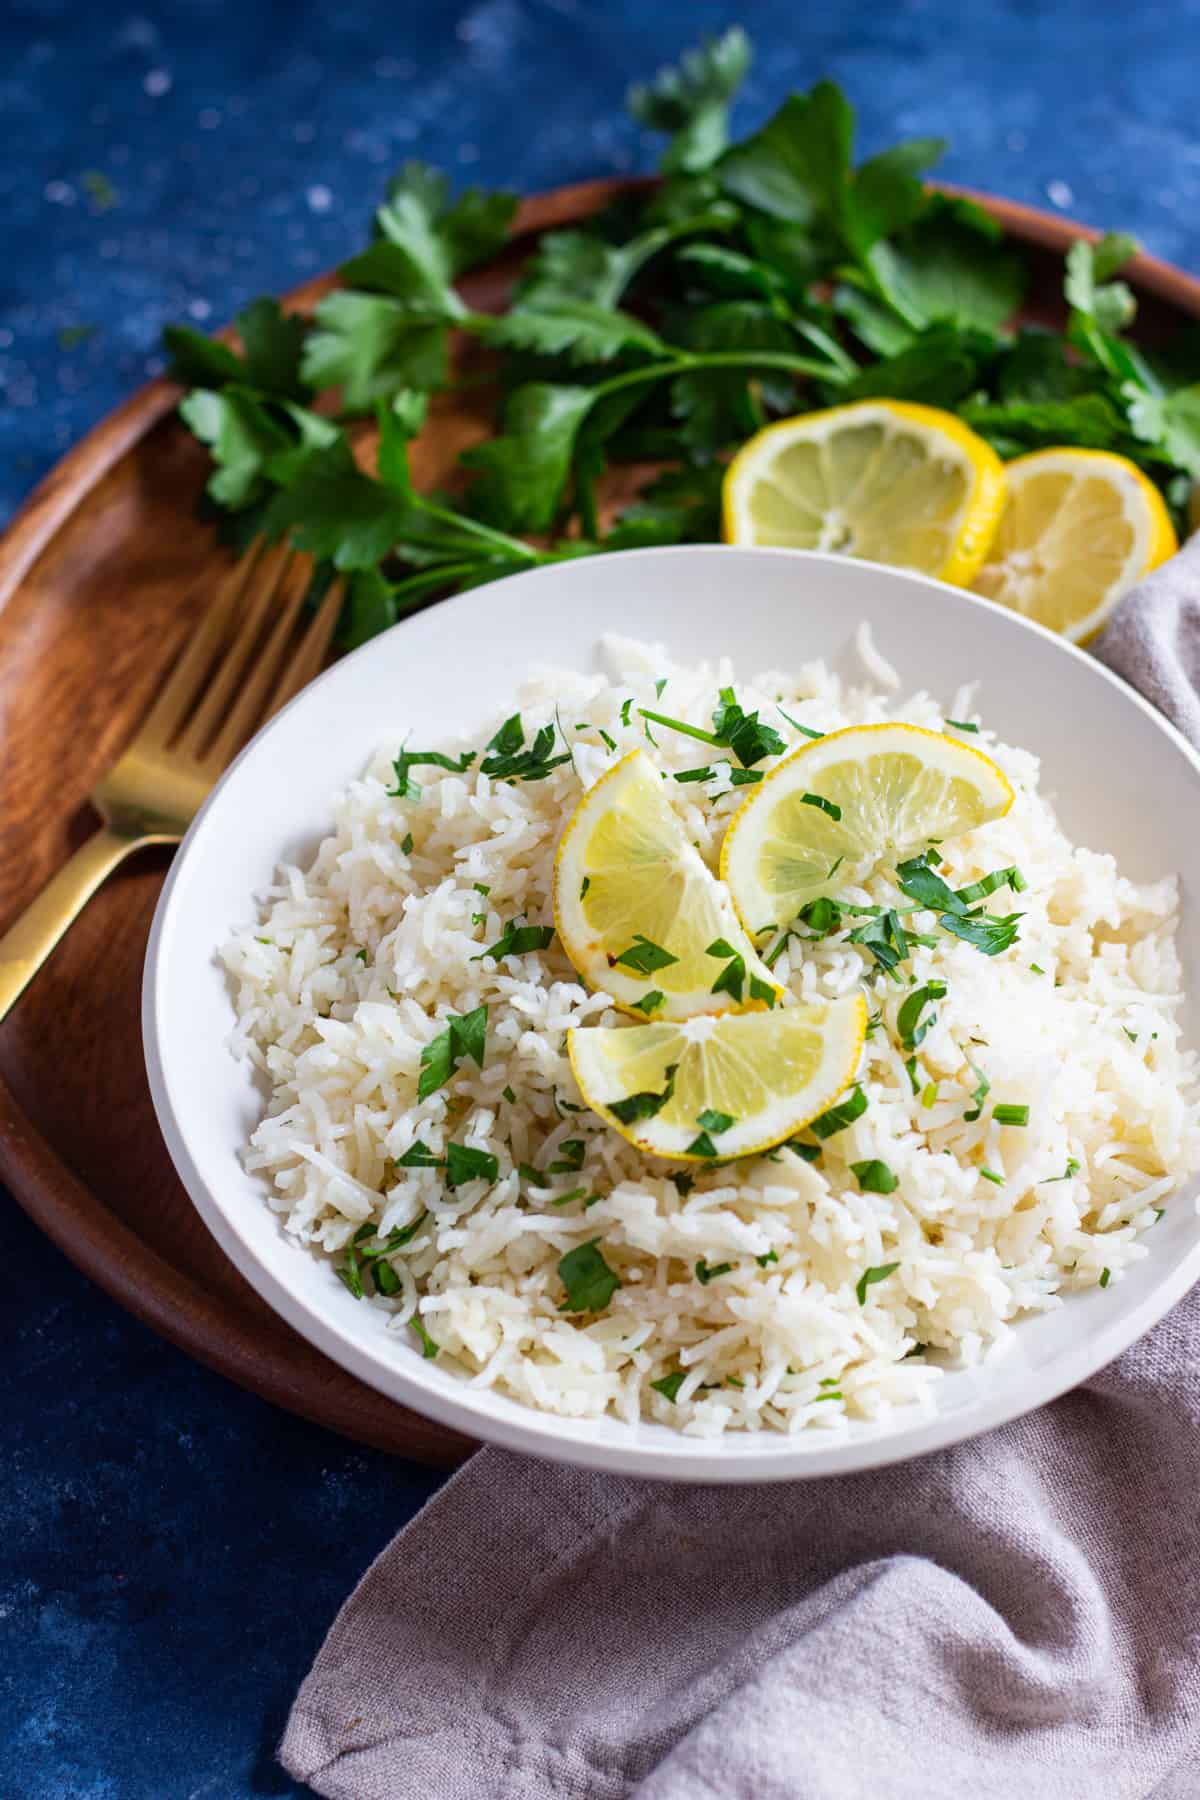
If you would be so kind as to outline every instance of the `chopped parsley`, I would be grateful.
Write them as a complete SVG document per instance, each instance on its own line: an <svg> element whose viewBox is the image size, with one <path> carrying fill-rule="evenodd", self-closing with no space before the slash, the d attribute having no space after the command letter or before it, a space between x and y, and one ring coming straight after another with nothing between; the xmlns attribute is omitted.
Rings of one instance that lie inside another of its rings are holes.
<svg viewBox="0 0 1200 1800"><path fill-rule="evenodd" d="M663 692L668 684L668 678L660 678L655 681L655 688L656 698L661 698Z"/></svg>
<svg viewBox="0 0 1200 1800"><path fill-rule="evenodd" d="M851 1167L861 1191L882 1194L887 1194L895 1191L899 1184L898 1178L887 1164L877 1159L854 1162Z"/></svg>
<svg viewBox="0 0 1200 1800"><path fill-rule="evenodd" d="M814 938L825 938L842 928L842 910L834 900L824 895L805 903L797 916L799 921L808 926Z"/></svg>
<svg viewBox="0 0 1200 1800"><path fill-rule="evenodd" d="M779 1259L777 1251L773 1248L766 1253L755 1258L757 1265L761 1268L765 1268L771 1264L778 1263Z"/></svg>
<svg viewBox="0 0 1200 1800"><path fill-rule="evenodd" d="M550 1175L561 1173L576 1173L582 1168L586 1147L583 1139L569 1139L559 1144L559 1156L547 1166Z"/></svg>
<svg viewBox="0 0 1200 1800"><path fill-rule="evenodd" d="M909 1081L911 1092L914 1097L919 1096L921 1089L921 1084L917 1072L917 1059L915 1054L907 1059L904 1065Z"/></svg>
<svg viewBox="0 0 1200 1800"><path fill-rule="evenodd" d="M992 1110L992 1116L996 1123L1008 1126L1024 1126L1028 1125L1030 1108L1027 1104L995 1104Z"/></svg>
<svg viewBox="0 0 1200 1800"><path fill-rule="evenodd" d="M1005 1177L994 1171L985 1167L981 1167L978 1172L982 1178L996 1185L1004 1185Z"/></svg>
<svg viewBox="0 0 1200 1800"><path fill-rule="evenodd" d="M607 1110L622 1123L628 1125L642 1119L655 1116L672 1097L677 1064L667 1067L665 1088L659 1093L645 1091L608 1103Z"/></svg>
<svg viewBox="0 0 1200 1800"><path fill-rule="evenodd" d="M632 1004L648 1018L665 1003L665 996L661 990L650 990L639 999Z"/></svg>
<svg viewBox="0 0 1200 1800"><path fill-rule="evenodd" d="M569 749L558 756L552 756L556 738L556 727L548 724L538 730L530 746L525 748L525 733L520 713L508 718L489 742L480 765L481 773L500 779L534 781L544 779L557 767L571 759Z"/></svg>
<svg viewBox="0 0 1200 1800"><path fill-rule="evenodd" d="M822 1153L820 1145L814 1145L803 1142L797 1138L789 1141L783 1146L793 1152L807 1163L814 1164L819 1161Z"/></svg>
<svg viewBox="0 0 1200 1800"><path fill-rule="evenodd" d="M585 898L590 888L591 883L590 876L585 875L582 879L580 889L579 896L580 902Z"/></svg>
<svg viewBox="0 0 1200 1800"><path fill-rule="evenodd" d="M976 1078L977 1084L971 1095L972 1107L964 1112L963 1117L965 1122L974 1122L981 1116L983 1104L986 1100L990 1092L991 1085L988 1079L968 1057L968 1065Z"/></svg>
<svg viewBox="0 0 1200 1800"><path fill-rule="evenodd" d="M673 779L680 784L704 782L710 779L717 773L717 766L711 765L705 765L681 771L675 772Z"/></svg>
<svg viewBox="0 0 1200 1800"><path fill-rule="evenodd" d="M919 1047L936 1022L936 1014L931 1012L927 1018L921 1019L926 1007L945 996L947 989L945 982L932 981L910 993L900 1007L897 1017L897 1026L903 1047L911 1051Z"/></svg>
<svg viewBox="0 0 1200 1800"><path fill-rule="evenodd" d="M898 964L909 955L909 941L896 910L888 910L877 916L868 917L865 923L849 932L848 941L866 949L879 967L890 977L894 977Z"/></svg>
<svg viewBox="0 0 1200 1800"><path fill-rule="evenodd" d="M1039 975L1045 975L1046 972L1044 968L1032 961L1029 966L1031 971Z"/></svg>
<svg viewBox="0 0 1200 1800"><path fill-rule="evenodd" d="M410 770L417 766L435 766L456 773L464 772L474 760L475 752L469 751L456 758L434 751L412 751L402 750L392 764L397 786L387 792L390 797L420 799L421 787L410 778Z"/></svg>
<svg viewBox="0 0 1200 1800"><path fill-rule="evenodd" d="M408 1322L421 1343L423 1359L435 1359L439 1353L440 1347L430 1335L419 1316L416 1315Z"/></svg>
<svg viewBox="0 0 1200 1800"><path fill-rule="evenodd" d="M634 944L610 960L610 964L627 967L639 974L648 975L677 963L679 959L671 953L640 933L634 933Z"/></svg>
<svg viewBox="0 0 1200 1800"><path fill-rule="evenodd" d="M758 712L747 715L738 703L732 687L720 690L720 703L712 715L713 729L708 731L683 721L643 708L638 710L642 718L714 746L731 748L743 768L748 769L768 756L782 754L786 746L779 732L760 722Z"/></svg>
<svg viewBox="0 0 1200 1800"><path fill-rule="evenodd" d="M401 843L401 849L403 854L410 855L414 846L414 840L411 831L408 831Z"/></svg>
<svg viewBox="0 0 1200 1800"><path fill-rule="evenodd" d="M840 821L842 816L841 806L823 796L807 791L800 798L803 803L821 810L835 822Z"/></svg>
<svg viewBox="0 0 1200 1800"><path fill-rule="evenodd" d="M1102 1271L1099 1280L1099 1286L1103 1289L1108 1287L1111 1276L1111 1270L1106 1266Z"/></svg>
<svg viewBox="0 0 1200 1800"><path fill-rule="evenodd" d="M749 989L751 999L762 1002L768 1010L773 1010L779 997L778 990L758 977L752 974L750 978Z"/></svg>
<svg viewBox="0 0 1200 1800"><path fill-rule="evenodd" d="M558 1273L566 1292L566 1299L558 1310L565 1312L599 1312L607 1307L617 1289L622 1285L618 1276L608 1265L598 1247L601 1241L598 1237L579 1246L562 1257L558 1265Z"/></svg>
<svg viewBox="0 0 1200 1800"><path fill-rule="evenodd" d="M704 1287L717 1277L733 1272L734 1264L727 1262L714 1265L709 1265L702 1257L695 1265L695 1276Z"/></svg>
<svg viewBox="0 0 1200 1800"><path fill-rule="evenodd" d="M706 1131L701 1131L696 1137L686 1148L686 1154L693 1155L709 1159L716 1159L721 1154Z"/></svg>
<svg viewBox="0 0 1200 1800"><path fill-rule="evenodd" d="M710 1108L706 1108L697 1117L696 1123L706 1132L720 1134L732 1128L738 1122L732 1115Z"/></svg>
<svg viewBox="0 0 1200 1800"><path fill-rule="evenodd" d="M417 1140L403 1155L395 1160L395 1166L399 1168L428 1167L444 1167L444 1159L438 1157L422 1140Z"/></svg>
<svg viewBox="0 0 1200 1800"><path fill-rule="evenodd" d="M614 752L617 748L616 741L603 727L597 727L599 734L606 747L610 752Z"/></svg>
<svg viewBox="0 0 1200 1800"><path fill-rule="evenodd" d="M515 1104L516 1100L515 1093L510 1085L506 1085L502 1092L502 1097L510 1104Z"/></svg>
<svg viewBox="0 0 1200 1800"><path fill-rule="evenodd" d="M865 1306L868 1288L891 1276L901 1264L895 1261L866 1269L858 1281L855 1290L859 1305Z"/></svg>
<svg viewBox="0 0 1200 1800"><path fill-rule="evenodd" d="M423 1100L445 1085L462 1061L469 1057L481 1068L484 1063L488 1008L485 1003L466 1015L447 1015L446 1028L421 1050L418 1099Z"/></svg>
<svg viewBox="0 0 1200 1800"><path fill-rule="evenodd" d="M465 1145L449 1143L446 1152L447 1186L452 1190L473 1180L480 1179L493 1184L498 1176L498 1161L494 1155Z"/></svg>
<svg viewBox="0 0 1200 1800"><path fill-rule="evenodd" d="M808 1128L823 1141L845 1129L864 1114L868 1106L868 1099L861 1086L856 1082L848 1099L830 1108L811 1121Z"/></svg>
<svg viewBox="0 0 1200 1800"><path fill-rule="evenodd" d="M1079 1161L1073 1157L1068 1159L1066 1166L1062 1175L1045 1179L1037 1185L1046 1185L1055 1182L1072 1178L1080 1169L1081 1165Z"/></svg>
<svg viewBox="0 0 1200 1800"><path fill-rule="evenodd" d="M520 955L546 949L554 938L554 927L519 925L514 919L505 929L497 941L471 960L482 960L489 957L498 962L510 956Z"/></svg>
<svg viewBox="0 0 1200 1800"><path fill-rule="evenodd" d="M947 717L944 722L949 727L969 734L978 734L980 728L977 724Z"/></svg>
<svg viewBox="0 0 1200 1800"><path fill-rule="evenodd" d="M719 938L706 947L706 956L726 960L726 966L718 976L711 989L713 993L728 992L735 1003L740 1004L742 1000L746 973L745 958L723 938Z"/></svg>
<svg viewBox="0 0 1200 1800"><path fill-rule="evenodd" d="M620 711L620 721L623 727L628 727L630 724L630 713L633 703L633 697L628 697L623 701Z"/></svg>
<svg viewBox="0 0 1200 1800"><path fill-rule="evenodd" d="M682 1370L677 1370L651 1383L651 1388L661 1394L672 1404L676 1403L678 1392L686 1377L686 1372Z"/></svg>
<svg viewBox="0 0 1200 1800"><path fill-rule="evenodd" d="M519 1163L518 1168L518 1176L529 1185L541 1189L546 1188L549 1184L547 1177L528 1163Z"/></svg>
<svg viewBox="0 0 1200 1800"><path fill-rule="evenodd" d="M683 1172L672 1175L671 1179L676 1188L678 1195L684 1199L694 1188L695 1178L691 1173Z"/></svg>
<svg viewBox="0 0 1200 1800"><path fill-rule="evenodd" d="M941 928L990 956L998 954L1010 947L1017 937L1019 921L1025 915L1017 913L1005 916L989 914L980 908L971 909L974 902L1006 884L1018 891L1027 885L1015 866L995 872L972 886L956 892L928 865L927 853L900 864L896 872L901 891L921 906L937 911Z"/></svg>

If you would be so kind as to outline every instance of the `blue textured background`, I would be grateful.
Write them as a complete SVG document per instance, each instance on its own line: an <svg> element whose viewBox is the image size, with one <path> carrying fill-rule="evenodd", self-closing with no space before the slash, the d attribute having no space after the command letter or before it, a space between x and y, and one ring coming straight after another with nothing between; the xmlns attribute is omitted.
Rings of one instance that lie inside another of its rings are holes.
<svg viewBox="0 0 1200 1800"><path fill-rule="evenodd" d="M858 104L864 150L902 134L943 133L953 141L946 177L1135 231L1159 255L1200 267L1200 143L1195 60L1200 1L1056 0L1056 5L768 0L739 10L682 0L483 0L482 5L193 0L140 7L72 6L68 0L11 0L0 22L0 220L0 513L7 513L67 446L160 364L158 331L172 317L217 326L256 292L286 290L356 245L388 171L414 154L446 166L461 180L529 189L648 164L650 149L621 115L622 89L702 33L742 19L758 50L737 122L756 120L789 89L831 73ZM298 1793L271 1760L288 1702L337 1605L370 1558L437 1485L437 1476L354 1448L240 1393L155 1339L87 1285L0 1194L7 1227L0 1279L6 1383L0 1430L0 1788L4 1800L215 1800Z"/></svg>

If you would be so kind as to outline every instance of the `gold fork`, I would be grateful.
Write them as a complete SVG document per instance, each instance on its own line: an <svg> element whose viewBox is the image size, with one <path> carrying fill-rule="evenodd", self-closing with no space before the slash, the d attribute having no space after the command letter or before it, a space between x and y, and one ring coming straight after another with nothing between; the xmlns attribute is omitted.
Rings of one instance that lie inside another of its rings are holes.
<svg viewBox="0 0 1200 1800"><path fill-rule="evenodd" d="M0 1021L4 1018L98 887L127 856L146 845L178 843L216 780L252 733L318 673L335 626L341 598L340 584L335 582L295 644L297 620L311 577L311 562L281 548L265 550L259 545L226 575L134 740L89 796L103 824L75 853L0 940Z"/></svg>

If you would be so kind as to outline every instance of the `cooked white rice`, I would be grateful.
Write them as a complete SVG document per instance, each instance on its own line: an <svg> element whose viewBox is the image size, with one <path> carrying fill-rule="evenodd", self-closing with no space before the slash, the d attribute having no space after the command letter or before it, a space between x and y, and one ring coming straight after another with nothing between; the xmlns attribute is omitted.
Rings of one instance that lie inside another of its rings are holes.
<svg viewBox="0 0 1200 1800"><path fill-rule="evenodd" d="M699 1435L734 1429L831 1429L929 1399L940 1366L969 1364L1002 1348L1019 1317L1058 1306L1067 1290L1120 1282L1174 1188L1200 1164L1195 1055L1180 1045L1176 881L1139 885L1120 874L1111 856L1071 846L1038 788L1037 758L979 734L1018 794L1008 816L942 848L952 886L1016 863L1029 887L990 900L991 910L1024 912L1016 945L994 958L939 931L892 983L844 935L785 951L775 970L798 999L837 997L863 983L882 1022L868 1037L860 1075L870 1106L811 1166L787 1150L700 1172L689 1193L581 1105L563 1044L570 1025L628 1024L603 995L584 992L560 946L500 963L477 957L515 916L549 924L554 848L585 786L643 738L638 703L705 725L730 666L671 667L660 649L609 639L605 675L543 671L518 697L527 731L559 718L574 757L543 781L508 783L420 767L420 799L388 798L402 728L337 804L333 828L309 869L283 868L256 924L238 932L223 952L236 986L236 1047L267 1073L272 1099L246 1153L285 1229L334 1266L365 1221L383 1233L425 1219L393 1261L399 1293L366 1299L411 1354L415 1311L446 1368L556 1414L653 1418ZM940 729L946 715L925 693L895 704L895 678L860 632L864 685L846 685L819 663L737 684L738 699L799 743L775 702L817 730L892 717ZM420 1054L446 1020L488 1004L486 1066L464 1062L443 1090L416 1101ZM594 1238L622 1284L600 1317L565 1316L559 1259ZM671 784L686 829L715 867L724 824L740 797L725 777L704 787ZM496 1155L500 1179L447 1191L439 1170L394 1167L417 1139L440 1155L450 1138ZM948 985L911 1082L895 1026L909 978ZM656 728L659 765L674 771L706 759L694 740ZM539 1189L516 1173L522 1162L544 1171L582 1138L583 1166ZM877 1157L900 1178L892 1194L860 1192L850 1164ZM866 904L895 896L884 873L846 897ZM1029 1106L1027 1127L996 1125L994 1102ZM992 1084L980 1118L967 1120L978 1071ZM949 696L949 717L971 719L972 695ZM694 1272L699 1260L733 1269L703 1285ZM864 1272L892 1262L896 1271L857 1293ZM684 1371L673 1403L651 1384ZM578 1188L597 1201L552 1202ZM912 928L934 933L932 913Z"/></svg>

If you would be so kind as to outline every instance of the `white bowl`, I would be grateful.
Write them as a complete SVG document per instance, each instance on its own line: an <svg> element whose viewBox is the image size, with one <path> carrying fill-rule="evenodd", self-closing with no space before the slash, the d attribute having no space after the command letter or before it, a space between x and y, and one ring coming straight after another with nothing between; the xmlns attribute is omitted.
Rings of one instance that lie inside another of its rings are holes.
<svg viewBox="0 0 1200 1800"><path fill-rule="evenodd" d="M376 1390L468 1434L534 1453L641 1475L712 1481L769 1481L862 1469L952 1444L1043 1404L1091 1374L1149 1329L1200 1275L1200 1229L1192 1181L1149 1240L1151 1252L1109 1289L1073 1296L1059 1309L1020 1324L1005 1356L939 1383L937 1414L790 1437L766 1432L699 1440L656 1425L560 1419L466 1384L382 1330L379 1312L353 1300L325 1262L287 1238L238 1156L263 1104L249 1071L228 1053L232 1001L215 953L229 926L245 920L281 858L305 857L327 831L334 799L379 744L409 729L416 740L445 738L498 714L534 661L591 667L602 630L662 641L683 662L726 652L744 676L817 658L843 663L857 622L869 620L878 649L901 671L905 691L921 687L948 701L961 682L976 681L988 726L1043 758L1045 786L1074 842L1111 851L1136 880L1181 872L1185 897L1186 1036L1194 1043L1199 982L1191 908L1200 889L1200 758L1163 718L1095 661L1013 614L934 581L857 561L792 552L700 546L601 556L516 576L429 609L346 658L303 693L258 736L217 786L178 852L157 911L145 968L144 1037L154 1103L172 1158L202 1218L244 1276L305 1337Z"/></svg>

